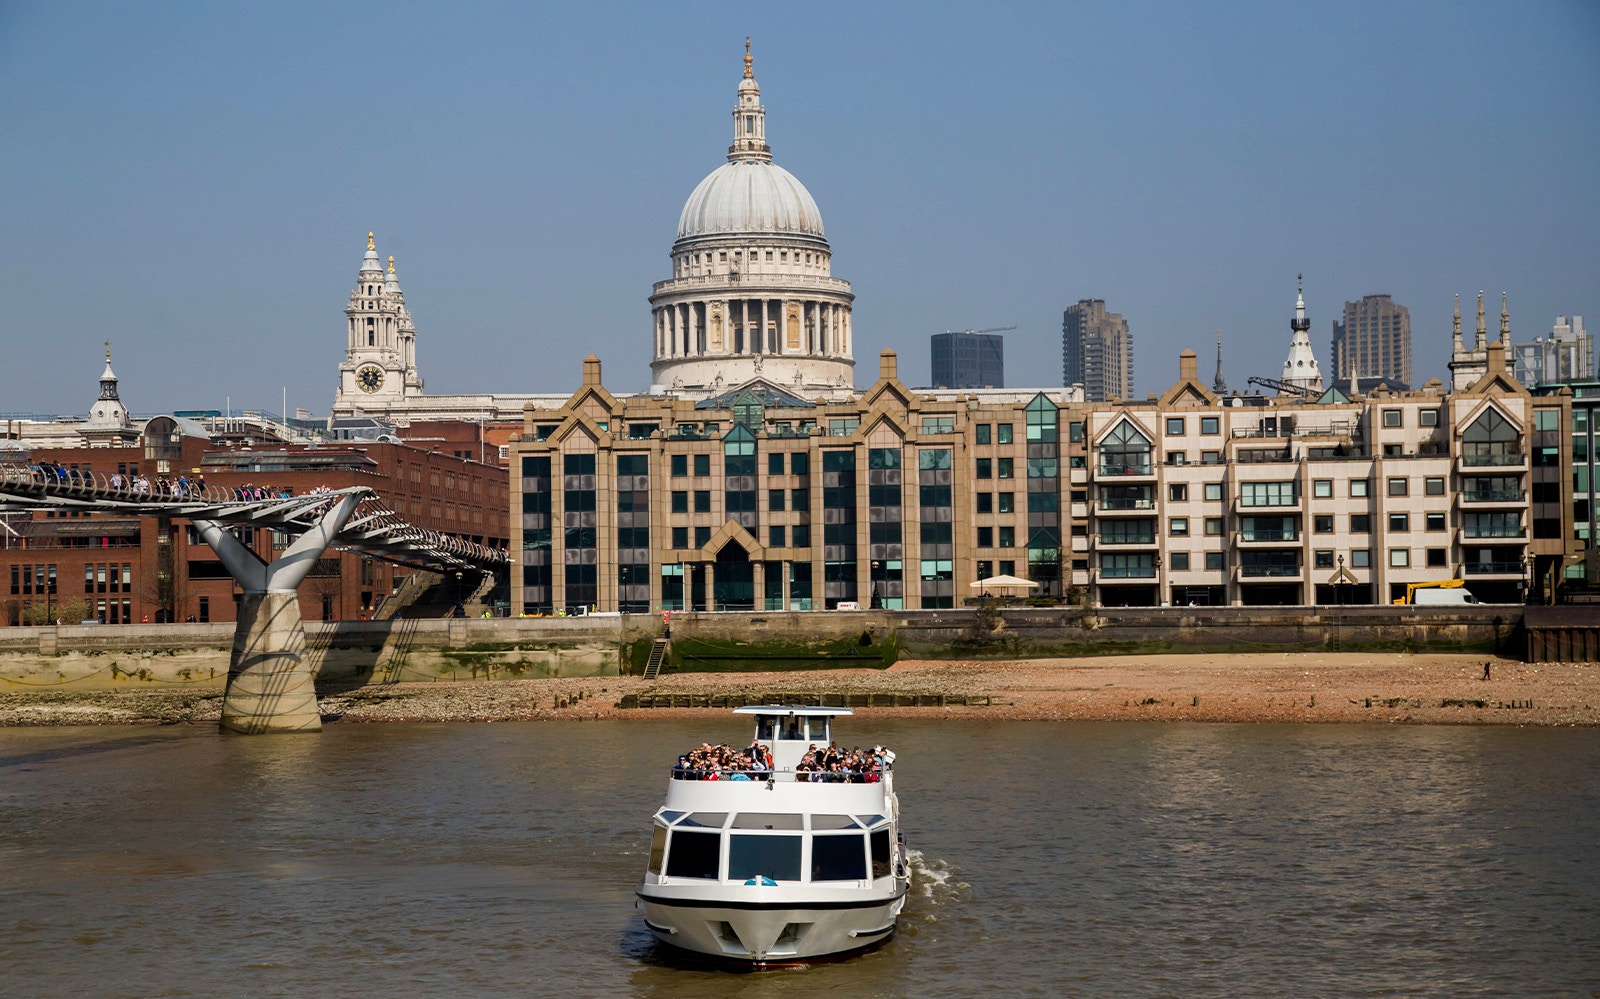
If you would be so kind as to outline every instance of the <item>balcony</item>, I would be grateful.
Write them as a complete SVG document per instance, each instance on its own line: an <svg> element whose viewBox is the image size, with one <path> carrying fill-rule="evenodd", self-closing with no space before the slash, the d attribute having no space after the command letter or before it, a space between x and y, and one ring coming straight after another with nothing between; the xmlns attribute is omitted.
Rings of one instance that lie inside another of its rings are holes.
<svg viewBox="0 0 1600 999"><path fill-rule="evenodd" d="M1237 534L1236 540L1240 543L1293 543L1301 540L1300 532L1294 528L1279 528L1273 529L1261 528L1250 530L1240 530Z"/></svg>
<svg viewBox="0 0 1600 999"><path fill-rule="evenodd" d="M1240 577L1255 578L1294 578L1300 576L1301 570L1299 566L1279 565L1240 565Z"/></svg>
<svg viewBox="0 0 1600 999"><path fill-rule="evenodd" d="M1102 499L1093 506L1095 514L1101 516L1116 516L1142 514L1147 514L1157 508L1153 499L1116 499L1106 500Z"/></svg>
<svg viewBox="0 0 1600 999"><path fill-rule="evenodd" d="M1519 526L1463 526L1461 537L1468 539L1524 538L1526 534L1526 527Z"/></svg>
<svg viewBox="0 0 1600 999"><path fill-rule="evenodd" d="M1505 562L1470 562L1462 563L1465 575L1507 575L1520 577L1524 575L1525 569L1524 563L1520 560Z"/></svg>
<svg viewBox="0 0 1600 999"><path fill-rule="evenodd" d="M1099 578L1104 579L1154 579L1156 572L1153 565L1147 566L1141 566L1102 567L1099 571Z"/></svg>
<svg viewBox="0 0 1600 999"><path fill-rule="evenodd" d="M1525 465L1528 457L1521 452L1481 453L1466 452L1461 454L1460 461L1462 467L1513 467Z"/></svg>
<svg viewBox="0 0 1600 999"><path fill-rule="evenodd" d="M1137 545L1152 546L1156 544L1156 540L1153 534L1112 534L1102 533L1097 536L1097 543L1102 546L1133 546Z"/></svg>
<svg viewBox="0 0 1600 999"><path fill-rule="evenodd" d="M1463 491L1459 494L1463 503L1520 503L1524 501L1526 494L1524 490L1489 490L1470 492Z"/></svg>
<svg viewBox="0 0 1600 999"><path fill-rule="evenodd" d="M1106 477L1151 476L1153 472L1153 464L1147 456L1141 459L1115 459L1103 458L1099 464L1099 476Z"/></svg>

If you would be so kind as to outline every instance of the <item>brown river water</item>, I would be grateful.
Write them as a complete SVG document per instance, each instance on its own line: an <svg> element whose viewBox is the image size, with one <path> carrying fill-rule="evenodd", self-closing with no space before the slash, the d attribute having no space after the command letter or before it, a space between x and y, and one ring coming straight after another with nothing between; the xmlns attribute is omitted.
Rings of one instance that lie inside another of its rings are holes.
<svg viewBox="0 0 1600 999"><path fill-rule="evenodd" d="M884 742L898 750L897 784L918 880L897 936L878 951L841 963L744 975L679 965L653 943L632 903L655 810L676 754L703 741L747 741L743 722L727 721L388 725L331 724L320 736L227 737L205 728L0 729L0 996L38 996L1222 996L1600 995L1600 732L1590 729L1100 723L840 722L841 744Z"/></svg>

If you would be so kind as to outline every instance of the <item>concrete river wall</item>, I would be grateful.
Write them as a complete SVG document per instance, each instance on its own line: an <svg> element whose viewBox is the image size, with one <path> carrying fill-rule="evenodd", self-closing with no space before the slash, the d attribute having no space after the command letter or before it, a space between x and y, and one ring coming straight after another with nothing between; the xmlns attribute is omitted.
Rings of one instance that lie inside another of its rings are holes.
<svg viewBox="0 0 1600 999"><path fill-rule="evenodd" d="M684 672L884 667L902 658L996 659L1197 652L1435 651L1521 656L1523 651L1521 606L1486 606L1456 608L1375 606L1336 608L1243 607L1094 609L1018 608L989 611L922 611L673 613L668 670ZM575 618L412 620L305 624L310 657L321 684L337 685L422 681L600 676L642 672L652 640L664 634L659 615ZM120 689L132 686L223 686L235 626L220 624L31 627L0 629L0 690Z"/></svg>

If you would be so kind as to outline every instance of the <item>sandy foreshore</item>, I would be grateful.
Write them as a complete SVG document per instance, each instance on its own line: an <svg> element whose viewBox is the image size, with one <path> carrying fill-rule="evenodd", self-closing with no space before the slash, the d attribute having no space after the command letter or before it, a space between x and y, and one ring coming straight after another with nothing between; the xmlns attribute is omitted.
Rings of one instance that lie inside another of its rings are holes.
<svg viewBox="0 0 1600 999"><path fill-rule="evenodd" d="M620 708L626 694L769 695L781 692L947 695L988 703L937 707L855 708L858 714L876 717L942 717L1003 720L1174 720L1220 722L1366 722L1444 724L1600 725L1600 665L1493 660L1486 680L1482 656L1351 653L1345 654L1175 655L1005 661L904 661L888 669L768 673L673 673L650 682L634 677L393 684L323 694L322 707L329 722L486 721L623 718L654 719L725 713L723 708ZM0 693L0 726L98 724L215 723L220 713L220 691L134 689L119 692Z"/></svg>

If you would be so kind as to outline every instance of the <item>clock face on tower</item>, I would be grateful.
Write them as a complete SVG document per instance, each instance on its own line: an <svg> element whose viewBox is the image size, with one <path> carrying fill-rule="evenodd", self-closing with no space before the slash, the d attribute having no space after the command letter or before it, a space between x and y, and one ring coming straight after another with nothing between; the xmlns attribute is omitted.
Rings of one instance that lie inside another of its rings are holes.
<svg viewBox="0 0 1600 999"><path fill-rule="evenodd" d="M361 390L369 393L377 391L382 385L384 380L384 373L381 368L369 365L358 370L356 376L358 385Z"/></svg>

